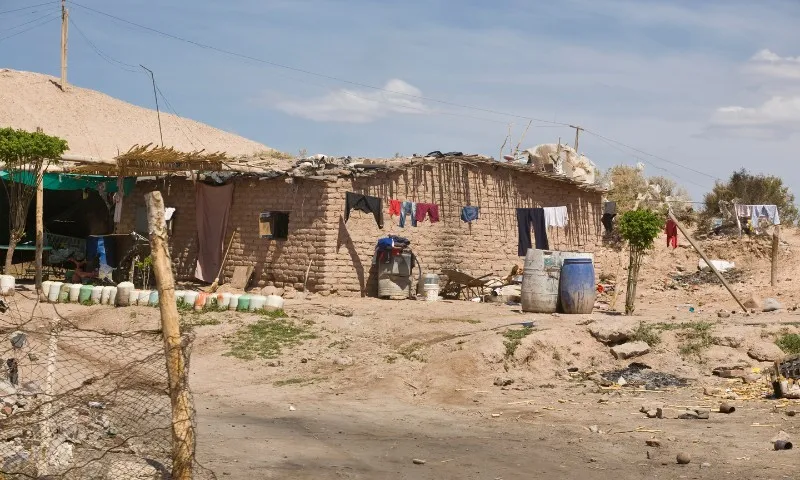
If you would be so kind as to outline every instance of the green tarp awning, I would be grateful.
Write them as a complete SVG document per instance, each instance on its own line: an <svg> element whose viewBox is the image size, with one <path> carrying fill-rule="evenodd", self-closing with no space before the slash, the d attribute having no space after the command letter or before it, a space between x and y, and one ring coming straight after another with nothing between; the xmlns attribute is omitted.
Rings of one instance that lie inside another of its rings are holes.
<svg viewBox="0 0 800 480"><path fill-rule="evenodd" d="M43 177L43 188L46 190L82 190L87 188L96 190L99 184L105 184L105 190L109 193L113 193L117 191L117 181L116 177L112 177L97 175L85 175L61 173L45 173ZM134 187L136 182L136 177L126 177L123 182L124 194L128 195ZM29 185L34 185L35 182L32 174L25 173L17 177L17 181L21 181ZM0 179L5 180L9 180L9 175L7 171L0 171Z"/></svg>

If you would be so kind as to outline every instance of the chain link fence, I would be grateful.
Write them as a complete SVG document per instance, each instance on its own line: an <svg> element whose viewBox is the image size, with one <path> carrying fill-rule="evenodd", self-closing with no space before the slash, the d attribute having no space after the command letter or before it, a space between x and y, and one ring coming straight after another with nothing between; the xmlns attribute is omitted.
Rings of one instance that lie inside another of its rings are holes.
<svg viewBox="0 0 800 480"><path fill-rule="evenodd" d="M120 333L84 329L62 317L46 318L22 311L24 302L35 302L14 297L4 299L5 305L0 305L0 372L0 444L0 480L33 479L170 479L172 447L171 410L163 342L160 331L139 331ZM196 465L194 479L216 478L212 472ZM186 359L191 346L191 336L184 336ZM43 311L34 307L30 312Z"/></svg>

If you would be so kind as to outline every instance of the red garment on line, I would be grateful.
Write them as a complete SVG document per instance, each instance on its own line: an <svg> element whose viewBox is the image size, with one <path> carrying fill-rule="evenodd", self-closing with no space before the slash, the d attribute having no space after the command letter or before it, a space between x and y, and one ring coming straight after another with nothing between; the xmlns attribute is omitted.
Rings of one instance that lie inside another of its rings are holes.
<svg viewBox="0 0 800 480"><path fill-rule="evenodd" d="M389 210L388 212L390 216L394 215L398 215L398 217L401 213L401 202L398 200L390 199L389 202Z"/></svg>
<svg viewBox="0 0 800 480"><path fill-rule="evenodd" d="M417 222L423 222L425 219L427 213L430 219L431 223L439 222L439 212L438 205L430 203L416 203L416 218Z"/></svg>
<svg viewBox="0 0 800 480"><path fill-rule="evenodd" d="M668 249L671 245L673 249L677 248L678 242L678 230L677 225L672 219L668 219L666 225L665 231L667 235L667 243Z"/></svg>

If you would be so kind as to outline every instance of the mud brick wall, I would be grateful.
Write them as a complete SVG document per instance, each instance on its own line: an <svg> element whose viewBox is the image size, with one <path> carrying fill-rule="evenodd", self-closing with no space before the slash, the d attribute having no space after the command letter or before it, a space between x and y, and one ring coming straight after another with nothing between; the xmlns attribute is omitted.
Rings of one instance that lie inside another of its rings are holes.
<svg viewBox="0 0 800 480"><path fill-rule="evenodd" d="M377 277L371 260L377 238L392 234L408 237L425 273L440 273L442 268L457 268L476 276L492 273L505 276L515 264L522 264L524 260L517 256L518 240L516 208L568 206L569 228L549 228L550 249L581 251L594 251L601 242L601 193L583 190L568 183L486 165L469 165L465 163L454 162L441 164L415 166L401 172L379 173L374 176L341 181L329 187L328 201L331 208L326 214L327 221L337 220L336 249L325 258L324 280L339 294L377 295ZM398 219L388 216L389 198L439 204L440 223L431 223L428 219L412 228L408 217L405 228L398 227ZM376 196L383 200L385 228L379 230L372 215L353 210L346 225L342 218L347 191ZM460 220L461 208L466 205L480 206L480 218L470 225Z"/></svg>
<svg viewBox="0 0 800 480"><path fill-rule="evenodd" d="M235 185L228 226L225 238L225 249L234 229L238 228L223 274L229 280L235 266L254 266L254 271L250 287L273 285L280 287L291 286L297 289L301 288L310 260L315 259L309 271L308 288L313 291L321 290L325 254L329 237L324 234L325 204L325 182L295 179L290 184L283 178L264 180L252 178L238 178L233 180ZM134 227L137 207L144 206L144 193L157 189L162 192L166 206L177 208L170 241L176 277L180 280L193 280L197 253L197 235L195 217L195 188L192 180L174 179L168 181L139 182L131 195L125 199L122 222L118 230L122 232L131 231ZM287 240L261 239L258 233L258 214L270 211L289 212L289 234ZM323 290L331 291L327 285Z"/></svg>

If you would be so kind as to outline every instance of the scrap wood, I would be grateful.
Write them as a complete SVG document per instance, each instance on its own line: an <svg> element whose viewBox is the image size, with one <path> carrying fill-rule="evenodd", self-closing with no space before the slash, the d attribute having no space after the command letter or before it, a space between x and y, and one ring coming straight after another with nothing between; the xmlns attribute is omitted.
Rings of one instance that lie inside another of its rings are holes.
<svg viewBox="0 0 800 480"><path fill-rule="evenodd" d="M638 427L637 429L633 430L620 431L610 432L608 433L614 433L618 434L621 433L663 433L663 431L661 430L644 429L643 427Z"/></svg>
<svg viewBox="0 0 800 480"><path fill-rule="evenodd" d="M775 428L780 426L781 425L771 424L766 424L754 423L749 426L754 427L766 427Z"/></svg>
<svg viewBox="0 0 800 480"><path fill-rule="evenodd" d="M419 388L412 384L407 381L403 380L403 383L409 386L415 390L419 390L417 389Z"/></svg>
<svg viewBox="0 0 800 480"><path fill-rule="evenodd" d="M520 401L508 402L507 405L529 404L536 401L534 400L522 400L524 401Z"/></svg>

